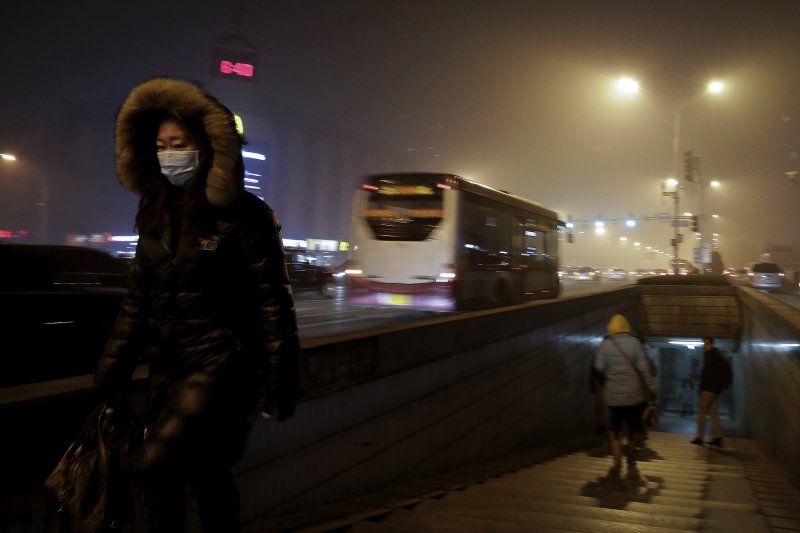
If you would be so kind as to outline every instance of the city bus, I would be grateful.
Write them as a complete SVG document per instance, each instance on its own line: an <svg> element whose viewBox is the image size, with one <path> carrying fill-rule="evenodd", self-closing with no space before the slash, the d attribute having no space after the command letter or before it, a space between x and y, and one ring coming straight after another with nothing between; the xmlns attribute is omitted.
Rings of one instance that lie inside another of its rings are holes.
<svg viewBox="0 0 800 533"><path fill-rule="evenodd" d="M434 173L401 173L366 176L354 199L350 254L346 271L349 301L357 305L441 311L452 311L503 306L541 298L557 298L560 288L558 269L558 229L563 226L555 212L533 201L450 174Z"/></svg>

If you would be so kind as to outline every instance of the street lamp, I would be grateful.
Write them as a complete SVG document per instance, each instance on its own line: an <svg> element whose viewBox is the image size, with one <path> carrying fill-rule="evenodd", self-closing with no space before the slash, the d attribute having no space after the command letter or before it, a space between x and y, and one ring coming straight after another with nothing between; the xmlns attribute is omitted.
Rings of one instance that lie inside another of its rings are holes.
<svg viewBox="0 0 800 533"><path fill-rule="evenodd" d="M673 132L672 145L674 178L680 177L681 165L680 138L681 126L681 119L680 102L676 97L669 98L673 113ZM678 247L682 239L678 225L679 187L676 182L674 188L667 182L667 187L663 191L663 195L674 197L675 207L675 216L674 223L675 231L672 243L674 254L674 273L678 275ZM632 77L623 76L614 81L614 89L617 94L628 97L634 96L640 92L640 83ZM725 84L719 80L712 80L706 86L706 92L717 96L725 91ZM692 157L690 152L688 157Z"/></svg>
<svg viewBox="0 0 800 533"><path fill-rule="evenodd" d="M707 89L709 93L715 94L719 94L725 91L725 87L724 83L718 80L713 80L708 84Z"/></svg>
<svg viewBox="0 0 800 533"><path fill-rule="evenodd" d="M46 242L47 238L49 221L49 209L50 191L48 179L43 177L39 185L39 190L38 199L36 205L38 209L39 219L39 224L38 237L42 242ZM17 164L18 160L16 156L8 153L0 153L0 160L10 162Z"/></svg>
<svg viewBox="0 0 800 533"><path fill-rule="evenodd" d="M627 97L636 95L639 91L639 83L635 79L625 76L617 79L614 84L614 88L616 93L622 96L626 96Z"/></svg>

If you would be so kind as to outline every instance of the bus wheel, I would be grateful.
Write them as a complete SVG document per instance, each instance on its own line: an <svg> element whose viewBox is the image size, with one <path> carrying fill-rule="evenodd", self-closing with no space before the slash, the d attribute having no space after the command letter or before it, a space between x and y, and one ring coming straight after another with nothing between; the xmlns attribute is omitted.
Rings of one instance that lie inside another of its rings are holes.
<svg viewBox="0 0 800 533"><path fill-rule="evenodd" d="M321 291L321 295L326 298L333 298L336 294L336 288L334 284L330 283L322 286Z"/></svg>

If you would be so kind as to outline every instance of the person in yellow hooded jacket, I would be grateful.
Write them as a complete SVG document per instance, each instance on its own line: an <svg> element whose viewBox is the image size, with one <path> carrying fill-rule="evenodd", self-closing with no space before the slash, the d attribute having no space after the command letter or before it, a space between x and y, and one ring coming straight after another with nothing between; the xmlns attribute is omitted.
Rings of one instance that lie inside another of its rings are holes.
<svg viewBox="0 0 800 533"><path fill-rule="evenodd" d="M615 466L619 466L624 452L629 464L635 464L635 448L643 432L641 416L648 400L654 392L651 365L641 340L632 334L629 321L622 315L616 314L608 321L607 332L594 357L594 369L604 376L604 389L605 401L609 411L609 434Z"/></svg>

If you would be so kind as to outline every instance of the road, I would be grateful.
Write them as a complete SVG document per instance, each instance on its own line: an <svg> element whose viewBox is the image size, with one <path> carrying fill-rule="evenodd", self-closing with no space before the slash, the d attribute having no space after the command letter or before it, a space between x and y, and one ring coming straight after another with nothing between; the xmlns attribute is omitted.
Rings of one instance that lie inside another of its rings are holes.
<svg viewBox="0 0 800 533"><path fill-rule="evenodd" d="M325 298L311 294L299 293L296 297L296 306L301 338L311 338L349 332L359 331L391 324L409 322L438 316L442 313L410 310L401 308L388 308L384 309L355 307L348 304L341 293L333 298ZM562 297L603 292L631 284L632 282L609 282L604 280L599 282L579 282L567 281L562 284Z"/></svg>

